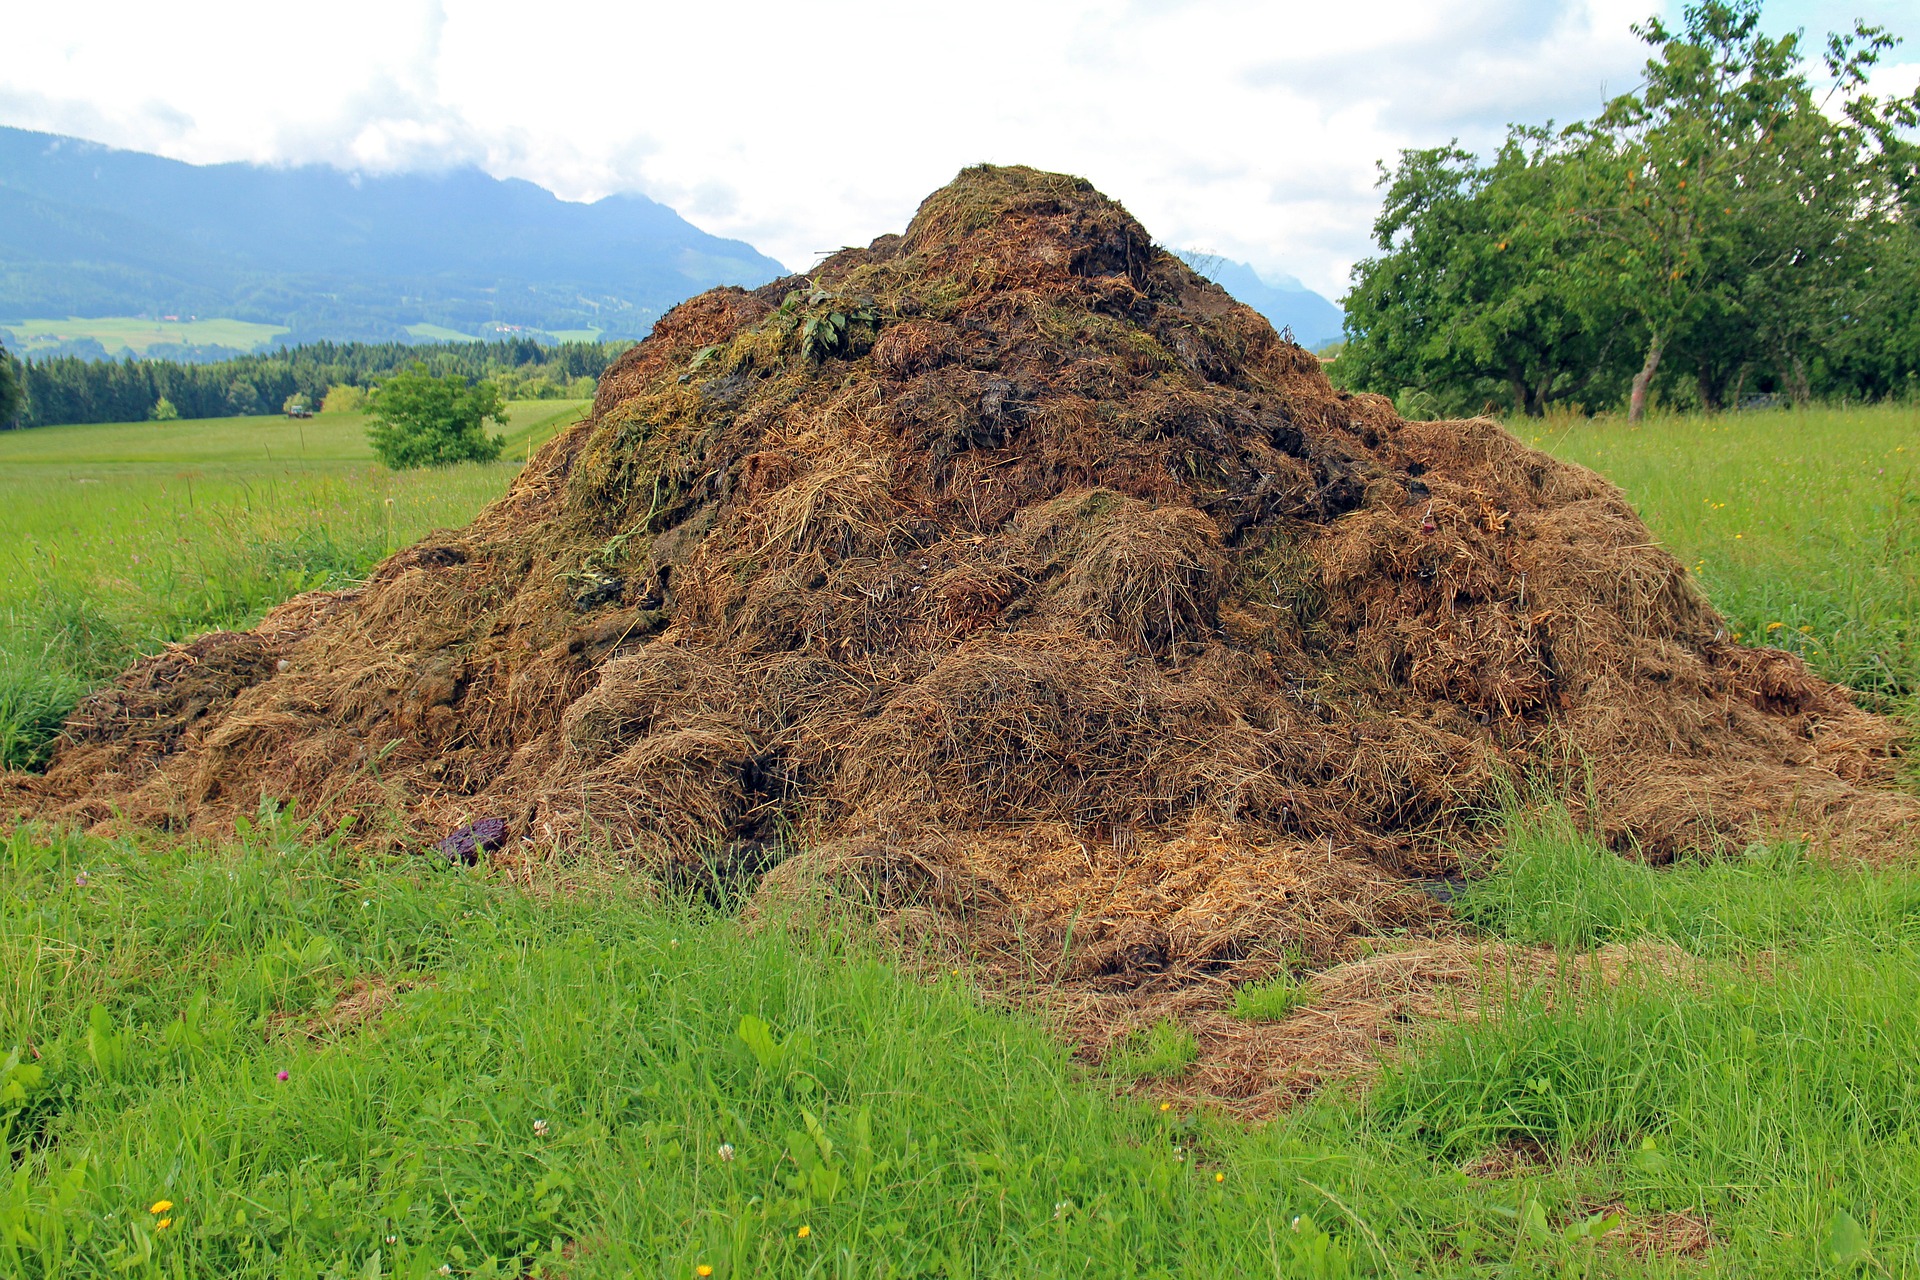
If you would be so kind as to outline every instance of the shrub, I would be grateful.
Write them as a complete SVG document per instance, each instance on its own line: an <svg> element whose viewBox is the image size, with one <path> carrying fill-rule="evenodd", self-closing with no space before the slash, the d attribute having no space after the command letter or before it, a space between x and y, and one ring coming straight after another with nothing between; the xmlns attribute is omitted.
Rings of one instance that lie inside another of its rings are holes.
<svg viewBox="0 0 1920 1280"><path fill-rule="evenodd" d="M497 388L487 381L471 385L460 375L437 377L428 373L424 364L416 364L413 370L390 377L372 396L369 412L373 422L367 435L380 462L393 469L497 459L504 445L504 437L486 435L483 424L490 420L505 424L505 412Z"/></svg>
<svg viewBox="0 0 1920 1280"><path fill-rule="evenodd" d="M167 396L162 395L156 401L151 411L151 418L155 421L174 421L179 419L180 415L176 406Z"/></svg>
<svg viewBox="0 0 1920 1280"><path fill-rule="evenodd" d="M368 394L364 388L350 384L341 384L330 387L323 397L319 412L325 414L359 412L367 406Z"/></svg>

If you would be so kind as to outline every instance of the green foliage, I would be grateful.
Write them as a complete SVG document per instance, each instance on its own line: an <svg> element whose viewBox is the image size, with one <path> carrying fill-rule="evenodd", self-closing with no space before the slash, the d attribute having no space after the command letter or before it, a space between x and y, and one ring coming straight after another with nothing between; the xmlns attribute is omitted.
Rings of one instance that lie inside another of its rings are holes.
<svg viewBox="0 0 1920 1280"><path fill-rule="evenodd" d="M332 412L352 412L363 406L354 395L421 362L435 375L498 380L504 398L589 399L593 381L629 344L621 342L568 342L553 347L517 338L510 341L437 344L318 342L210 363L188 363L163 359L89 360L68 356L31 359L18 367L25 395L21 423L28 426L119 422L146 418L157 399L166 397L189 419L250 415L298 396L310 405L326 405L334 392L344 393Z"/></svg>
<svg viewBox="0 0 1920 1280"><path fill-rule="evenodd" d="M328 389L321 404L319 412L328 415L361 412L366 408L368 396L364 388L351 384L339 384Z"/></svg>
<svg viewBox="0 0 1920 1280"><path fill-rule="evenodd" d="M1826 85L1816 91L1798 33L1773 40L1760 29L1758 0L1701 0L1675 29L1656 18L1633 29L1654 49L1639 87L1610 101L1590 120L1563 129L1517 126L1489 164L1452 147L1403 153L1375 229L1383 254L1356 266L1348 307L1349 340L1335 368L1343 385L1397 396L1417 387L1450 412L1474 410L1500 395L1519 413L1537 416L1555 401L1611 404L1626 388L1631 417L1642 416L1663 376L1667 394L1709 410L1736 403L1749 391L1777 392L1803 405L1817 394L1884 397L1920 367L1920 345L1909 340L1920 284L1915 225L1920 91L1889 99L1867 92L1869 77L1897 41L1864 23L1828 40L1823 56Z"/></svg>
<svg viewBox="0 0 1920 1280"><path fill-rule="evenodd" d="M20 366L4 346L0 344L0 429L8 429L14 426L24 406L24 393Z"/></svg>
<svg viewBox="0 0 1920 1280"><path fill-rule="evenodd" d="M374 394L370 403L368 438L378 460L394 470L472 461L486 462L498 458L504 446L504 436L488 436L483 428L488 421L507 422L498 390L486 381L472 386L460 375L434 376L421 364L417 364L412 370L391 376Z"/></svg>
<svg viewBox="0 0 1920 1280"><path fill-rule="evenodd" d="M155 403L150 415L153 421L177 421L180 417L178 409L168 397L162 395Z"/></svg>
<svg viewBox="0 0 1920 1280"><path fill-rule="evenodd" d="M1374 231L1384 255L1358 264L1346 303L1350 336L1333 368L1344 385L1396 395L1422 394L1425 402L1408 406L1424 417L1481 412L1488 401L1509 400L1514 412L1534 417L1579 395L1608 395L1623 346L1619 329L1594 311L1591 298L1567 287L1567 270L1584 246L1573 225L1555 213L1566 164L1545 132L1516 129L1490 165L1454 147L1403 152Z"/></svg>

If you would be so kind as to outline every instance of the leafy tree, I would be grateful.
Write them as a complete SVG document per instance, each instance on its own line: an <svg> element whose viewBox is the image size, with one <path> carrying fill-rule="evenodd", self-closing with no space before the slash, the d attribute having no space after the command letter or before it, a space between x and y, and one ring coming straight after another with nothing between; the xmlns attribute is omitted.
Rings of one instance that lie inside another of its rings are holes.
<svg viewBox="0 0 1920 1280"><path fill-rule="evenodd" d="M4 346L0 344L0 429L8 429L14 426L24 407L25 393L19 367Z"/></svg>
<svg viewBox="0 0 1920 1280"><path fill-rule="evenodd" d="M1798 33L1773 40L1759 29L1759 0L1704 0L1687 8L1678 31L1655 18L1633 30L1656 49L1641 86L1612 100L1593 121L1570 131L1574 215L1597 239L1581 286L1605 295L1638 325L1643 343L1641 366L1631 383L1630 418L1640 418L1664 355L1693 331L1699 349L1740 323L1799 400L1808 396L1807 354L1830 333L1842 297L1861 268L1862 233L1894 209L1902 122L1910 124L1920 96L1884 103L1861 92L1872 68L1894 42L1880 29L1858 24L1851 35L1830 37L1825 64L1845 109L1837 117L1825 111L1806 75ZM1722 379L1696 357L1696 372L1710 387Z"/></svg>
<svg viewBox="0 0 1920 1280"><path fill-rule="evenodd" d="M352 384L338 384L328 389L321 403L319 413L326 414L357 412L365 408L368 398L366 389Z"/></svg>
<svg viewBox="0 0 1920 1280"><path fill-rule="evenodd" d="M259 414L262 410L262 400L258 389L253 382L243 378L236 378L229 385L226 396L226 403L229 415L242 416Z"/></svg>
<svg viewBox="0 0 1920 1280"><path fill-rule="evenodd" d="M412 370L392 376L376 390L371 399L369 438L378 459L393 470L466 461L490 461L500 456L505 438L484 433L485 421L507 422L498 389L486 381L471 385L460 375L434 376L421 364L416 364Z"/></svg>
<svg viewBox="0 0 1920 1280"><path fill-rule="evenodd" d="M1567 160L1556 154L1547 129L1515 129L1490 165L1453 146L1404 152L1397 170L1381 179L1390 188L1374 229L1384 255L1359 263L1345 304L1348 339L1335 366L1343 382L1381 390L1423 388L1444 409L1472 411L1489 399L1505 395L1515 412L1540 417L1549 405L1586 393L1613 370L1620 337L1618 327L1594 315L1589 296L1570 286L1577 275L1570 265L1587 244L1576 225L1559 214Z"/></svg>
<svg viewBox="0 0 1920 1280"><path fill-rule="evenodd" d="M156 401L151 411L151 418L155 421L174 421L180 419L180 413L173 401L163 394Z"/></svg>

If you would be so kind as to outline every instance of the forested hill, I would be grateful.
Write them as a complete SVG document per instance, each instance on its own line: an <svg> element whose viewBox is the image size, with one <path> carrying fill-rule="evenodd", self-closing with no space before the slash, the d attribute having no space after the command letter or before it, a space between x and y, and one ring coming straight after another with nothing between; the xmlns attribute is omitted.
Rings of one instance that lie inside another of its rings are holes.
<svg viewBox="0 0 1920 1280"><path fill-rule="evenodd" d="M756 285L785 274L785 267L742 242L709 236L663 205L632 193L588 204L565 202L532 183L494 178L474 168L372 177L319 166L284 168L239 163L199 166L53 135L0 127L0 320L72 316L217 316L288 326L287 343L318 339L397 340L421 324L476 334L489 325L513 325L558 334L598 329L606 338L643 336L659 313L688 296L718 284Z"/></svg>

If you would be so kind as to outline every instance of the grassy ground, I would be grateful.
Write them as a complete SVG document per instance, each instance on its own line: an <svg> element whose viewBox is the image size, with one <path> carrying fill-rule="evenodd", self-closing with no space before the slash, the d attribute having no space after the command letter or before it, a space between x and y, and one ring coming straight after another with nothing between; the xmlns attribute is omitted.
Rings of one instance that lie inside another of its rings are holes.
<svg viewBox="0 0 1920 1280"><path fill-rule="evenodd" d="M267 818L222 848L138 848L20 831L0 853L0 1044L18 1046L0 1084L0 1115L16 1174L0 1191L0 1269L9 1275L312 1276L428 1275L715 1276L1471 1276L1920 1274L1920 878L1825 871L1786 849L1756 853L1754 864L1649 872L1546 826L1520 830L1504 870L1477 888L1466 909L1492 931L1525 940L1655 939L1698 956L1685 982L1654 972L1577 1000L1567 987L1509 995L1496 1018L1433 1033L1367 1096L1329 1095L1264 1128L1154 1105L1075 1065L1032 1019L982 1008L959 976L913 982L882 961L855 921L747 931L723 915L650 897L630 880L520 887L414 860L372 864Z"/></svg>
<svg viewBox="0 0 1920 1280"><path fill-rule="evenodd" d="M461 524L501 491L528 450L581 412L578 402L530 401L511 405L507 452L502 462L396 474L373 464L361 414L327 415L301 422L275 417L53 427L0 434L0 760L16 765L34 761L73 702L135 654L207 629L244 625L297 591L345 584L431 528Z"/></svg>
<svg viewBox="0 0 1920 1280"><path fill-rule="evenodd" d="M1160 1106L1073 1062L1034 1020L983 1008L961 975L918 981L887 964L856 920L760 929L579 868L533 889L415 859L373 862L265 813L220 847L146 846L19 830L0 847L0 1054L0 1123L14 1172L0 1187L0 1274L175 1276L986 1276L1920 1276L1920 871L1835 869L1784 845L1658 871L1624 862L1547 816L1523 820L1458 911L1490 935L1563 951L1569 977L1542 990L1486 975L1497 1016L1428 1030L1370 1091L1328 1094L1264 1128ZM1801 646L1815 664L1893 702L1913 697L1913 419L1884 411L1579 428L1545 442L1616 477L1740 629ZM356 525L292 511L307 489L227 510L234 539L221 581L299 528L354 527L363 549L386 545L378 508L356 508L350 459L332 505L363 512ZM67 511L69 590L116 608L104 505ZM1592 948L1635 943L1649 960L1613 986L1592 979ZM5 470L14 521L65 489ZM152 601L184 588L186 576L144 586ZM1127 1067L1150 1076L1169 1068L1148 1053Z"/></svg>
<svg viewBox="0 0 1920 1280"><path fill-rule="evenodd" d="M150 347L163 344L219 345L245 351L253 349L288 331L285 327L227 319L172 321L132 317L110 317L86 319L26 319L0 325L13 335L16 353L30 356L38 349L86 338L96 338L110 355L144 356Z"/></svg>

